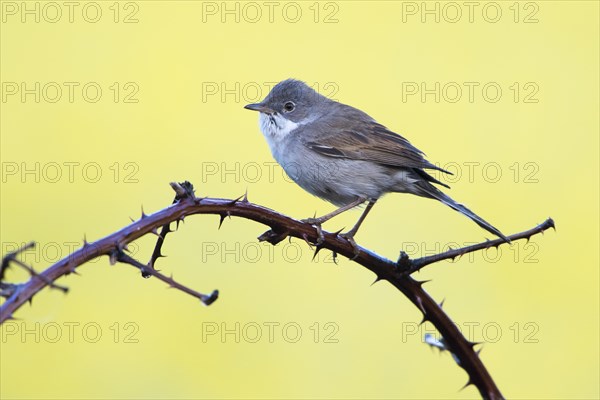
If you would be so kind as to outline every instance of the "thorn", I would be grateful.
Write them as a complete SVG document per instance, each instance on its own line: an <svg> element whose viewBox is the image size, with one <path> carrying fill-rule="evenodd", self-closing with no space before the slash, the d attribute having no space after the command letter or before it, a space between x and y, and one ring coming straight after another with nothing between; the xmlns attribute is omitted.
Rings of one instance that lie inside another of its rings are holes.
<svg viewBox="0 0 600 400"><path fill-rule="evenodd" d="M222 224L225 219L229 214L228 212L226 213L220 213L219 216L220 214L220 219L218 229L220 229L222 225Z"/></svg>
<svg viewBox="0 0 600 400"><path fill-rule="evenodd" d="M316 257L319 252L323 247L320 245L316 245L315 248L315 250L311 261L314 261Z"/></svg>
<svg viewBox="0 0 600 400"><path fill-rule="evenodd" d="M225 205L227 205L232 206L230 205L235 205L237 202L241 200L243 196L241 196L237 198L232 200Z"/></svg>
<svg viewBox="0 0 600 400"><path fill-rule="evenodd" d="M141 206L141 218L139 219L145 219L147 216L144 211L143 206Z"/></svg>
<svg viewBox="0 0 600 400"><path fill-rule="evenodd" d="M338 256L337 252L332 250L332 252L333 260L334 264L339 265L338 262L337 256Z"/></svg>
<svg viewBox="0 0 600 400"><path fill-rule="evenodd" d="M419 324L420 327L422 325L429 320L426 316L425 314L424 314L422 319L420 323Z"/></svg>
<svg viewBox="0 0 600 400"><path fill-rule="evenodd" d="M470 378L465 385L460 389L460 391L464 390L464 389L473 384L473 383Z"/></svg>
<svg viewBox="0 0 600 400"><path fill-rule="evenodd" d="M429 279L431 280L418 281L414 281L421 287L425 284L430 282L433 280Z"/></svg>
<svg viewBox="0 0 600 400"><path fill-rule="evenodd" d="M337 231L333 232L333 235L337 236L335 237L339 236L339 235L345 228L344 226L343 228Z"/></svg>
<svg viewBox="0 0 600 400"><path fill-rule="evenodd" d="M443 308L444 302L445 304L445 298L443 299L442 300L439 304L440 308Z"/></svg>
<svg viewBox="0 0 600 400"><path fill-rule="evenodd" d="M135 222L135 221L131 216L127 217L129 218L131 222Z"/></svg>
<svg viewBox="0 0 600 400"><path fill-rule="evenodd" d="M89 244L86 238L86 236L84 233L83 241L83 245L82 247L84 248L88 246L89 246Z"/></svg>
<svg viewBox="0 0 600 400"><path fill-rule="evenodd" d="M173 274L171 273L169 277L170 281L167 288L176 288L176 286L173 278Z"/></svg>
<svg viewBox="0 0 600 400"><path fill-rule="evenodd" d="M246 189L245 193L241 201L243 203L249 203L248 196L248 190Z"/></svg>

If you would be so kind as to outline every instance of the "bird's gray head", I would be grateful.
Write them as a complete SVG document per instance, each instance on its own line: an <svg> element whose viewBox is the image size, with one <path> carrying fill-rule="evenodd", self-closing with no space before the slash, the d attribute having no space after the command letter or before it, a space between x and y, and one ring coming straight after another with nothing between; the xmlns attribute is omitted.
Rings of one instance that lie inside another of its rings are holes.
<svg viewBox="0 0 600 400"><path fill-rule="evenodd" d="M246 105L245 108L266 114L277 119L283 118L297 124L304 124L319 117L323 114L325 105L332 101L318 93L302 81L292 79L288 79L276 84L262 102L253 104Z"/></svg>

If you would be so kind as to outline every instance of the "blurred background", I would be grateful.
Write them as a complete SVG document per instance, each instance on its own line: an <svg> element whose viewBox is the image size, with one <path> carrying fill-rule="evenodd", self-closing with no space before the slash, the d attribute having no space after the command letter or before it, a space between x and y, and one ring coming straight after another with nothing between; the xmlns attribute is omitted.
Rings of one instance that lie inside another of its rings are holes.
<svg viewBox="0 0 600 400"><path fill-rule="evenodd" d="M299 219L330 212L333 206L302 191L277 167L258 128L257 115L242 106L262 99L276 82L291 77L303 80L323 94L363 110L425 151L429 160L455 173L441 179L452 186L450 194L507 234L531 228L551 215L558 229L522 242L427 267L417 278L433 280L424 288L439 301L470 340L483 342L481 357L507 398L599 398L598 122L598 3L585 1L483 2L342 1L248 2L177 1L85 2L1 1L1 241L3 254L33 239L39 246L20 257L40 271L80 246L84 235L91 242L123 227L142 212L151 213L172 203L171 181L191 180L200 196L235 198L247 191L250 200ZM1 328L0 398L477 398L476 388L461 389L468 377L449 356L422 343L425 333L436 334L431 325L419 326L420 313L387 283L372 284L373 274L343 258L336 264L325 250L314 260L306 243L294 240L273 247L255 240L267 228L243 219L226 220L218 231L218 216L194 216L167 239L158 268L198 291L220 290L221 298L209 308L153 279L145 280L129 265L110 266L106 256L80 268L79 273L60 280L71 292L43 291ZM436 202L396 193L380 200L356 237L359 244L394 260L402 249L414 258L482 240L490 235L461 215ZM325 229L349 228L359 216L358 209L327 222ZM150 257L154 236L131 245L134 255L144 262ZM14 282L27 277L15 270L8 275Z"/></svg>

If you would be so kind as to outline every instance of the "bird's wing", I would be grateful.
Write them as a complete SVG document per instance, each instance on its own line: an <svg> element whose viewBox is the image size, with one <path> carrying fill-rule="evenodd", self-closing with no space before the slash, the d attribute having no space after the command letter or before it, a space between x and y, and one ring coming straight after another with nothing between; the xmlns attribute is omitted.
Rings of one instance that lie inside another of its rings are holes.
<svg viewBox="0 0 600 400"><path fill-rule="evenodd" d="M411 168L423 168L439 170L449 174L451 173L431 163L424 158L422 152L411 144L407 139L389 130L384 126L376 122L366 114L349 106L344 107L348 107L342 117L339 113L331 114L314 122L315 132L319 132L319 136L313 135L303 140L305 146L322 155L332 157L369 161L388 166Z"/></svg>

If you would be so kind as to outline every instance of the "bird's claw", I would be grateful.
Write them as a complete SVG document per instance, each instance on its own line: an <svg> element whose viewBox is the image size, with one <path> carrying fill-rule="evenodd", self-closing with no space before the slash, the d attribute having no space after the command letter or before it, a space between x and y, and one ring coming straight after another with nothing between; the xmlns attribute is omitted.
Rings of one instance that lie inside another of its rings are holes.
<svg viewBox="0 0 600 400"><path fill-rule="evenodd" d="M354 239L354 234L350 232L346 232L348 233L343 233L339 234L339 236L347 240L351 245L353 249L354 255L350 260L352 261L356 259L359 255L360 254L360 250Z"/></svg>
<svg viewBox="0 0 600 400"><path fill-rule="evenodd" d="M313 225L319 225L319 226L324 222L319 218L313 218L315 217L311 218L302 219L301 222L307 223Z"/></svg>
<svg viewBox="0 0 600 400"><path fill-rule="evenodd" d="M325 239L321 225L322 221L318 218L309 218L301 220L302 222L310 224L316 229L318 238L315 244L319 247L325 240Z"/></svg>

